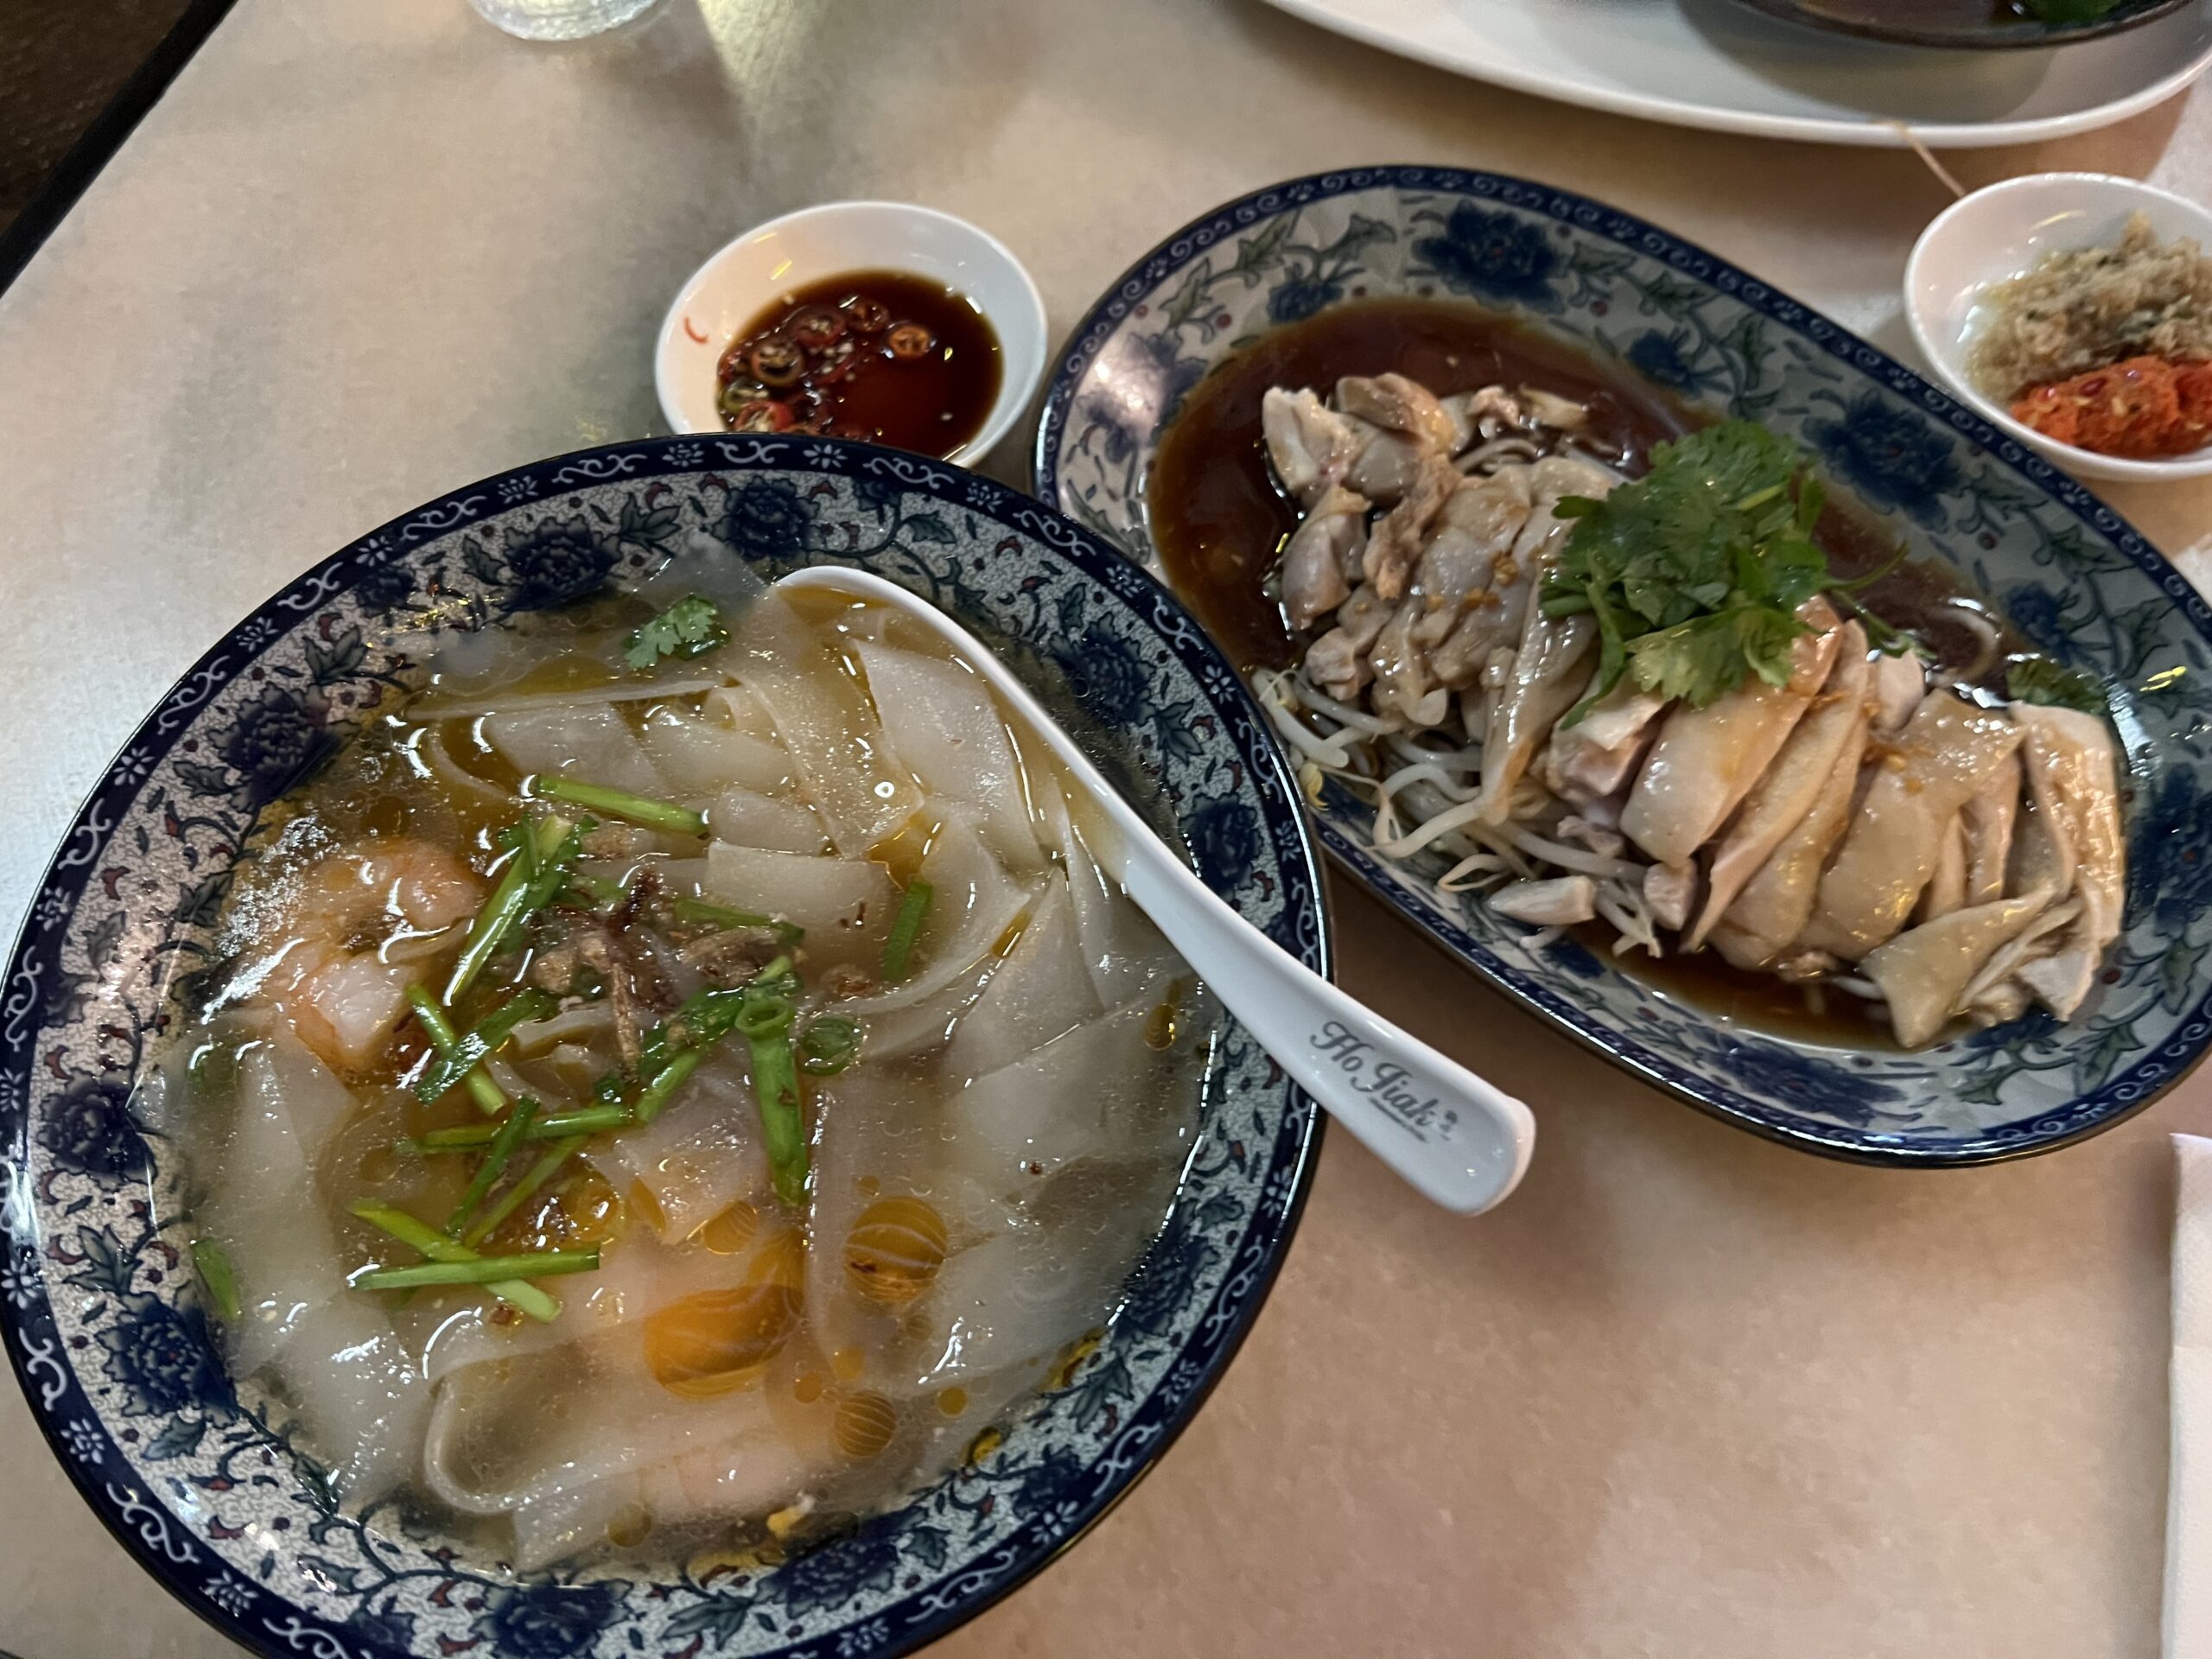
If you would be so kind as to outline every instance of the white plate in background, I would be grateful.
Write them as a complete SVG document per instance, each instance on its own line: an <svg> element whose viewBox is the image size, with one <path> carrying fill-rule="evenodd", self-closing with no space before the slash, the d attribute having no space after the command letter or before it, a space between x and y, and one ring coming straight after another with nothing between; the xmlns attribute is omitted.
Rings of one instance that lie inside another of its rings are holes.
<svg viewBox="0 0 2212 1659"><path fill-rule="evenodd" d="M1733 0L1268 0L1282 10L1372 46L1505 87L1578 105L1684 126L1777 137L1876 147L1905 147L1904 126L1930 148L1992 146L2086 132L2141 111L2184 89L2212 66L2212 5L2201 3L2130 32L2057 48L1983 52L1908 48L1851 39L1767 18Z"/></svg>

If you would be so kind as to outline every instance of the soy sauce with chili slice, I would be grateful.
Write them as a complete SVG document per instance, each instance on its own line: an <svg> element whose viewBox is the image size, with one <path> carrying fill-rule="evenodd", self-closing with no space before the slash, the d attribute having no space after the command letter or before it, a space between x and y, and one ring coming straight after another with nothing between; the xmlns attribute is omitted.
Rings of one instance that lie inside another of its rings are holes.
<svg viewBox="0 0 2212 1659"><path fill-rule="evenodd" d="M848 273L796 288L753 320L726 351L718 366L721 410L726 425L734 431L796 431L861 438L933 456L949 456L978 434L999 391L1002 354L995 334L974 302L950 288L904 272L877 270Z"/></svg>

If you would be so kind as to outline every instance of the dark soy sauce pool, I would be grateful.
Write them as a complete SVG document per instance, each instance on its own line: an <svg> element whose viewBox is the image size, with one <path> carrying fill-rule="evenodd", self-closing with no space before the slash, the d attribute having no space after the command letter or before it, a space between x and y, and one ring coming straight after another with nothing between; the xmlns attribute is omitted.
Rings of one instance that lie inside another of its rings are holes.
<svg viewBox="0 0 2212 1659"><path fill-rule="evenodd" d="M725 352L717 371L724 421L733 430L817 432L868 440L927 455L949 456L978 435L1000 391L1003 358L996 335L974 301L943 284L894 270L849 272L795 288L751 321Z"/></svg>
<svg viewBox="0 0 2212 1659"><path fill-rule="evenodd" d="M1647 470L1649 448L1712 419L1547 335L1500 315L1446 301L1355 300L1269 333L1218 366L1191 392L1162 439L1148 484L1147 517L1168 580L1243 671L1293 664L1306 642L1291 630L1269 580L1298 514L1274 480L1261 435L1260 399L1270 386L1310 387L1325 397L1338 377L1399 372L1443 396L1493 385L1535 387L1580 401L1593 411L1582 443L1592 454L1632 476ZM1814 1040L1876 1047L1893 1047L1885 1020L1855 998L1830 988L1815 1008L1801 986L1734 968L1713 953L1611 956L1611 931L1594 925L1573 931L1586 947L1662 994L1720 1021ZM1857 596L1875 615L1916 632L1940 664L1955 671L1972 664L1979 636L1955 608L1967 595L1942 567L1909 560L1880 576ZM1860 576L1888 563L1898 544L1895 530L1840 503L1833 490L1815 534L1840 577ZM1999 636L1998 659L1971 683L1997 691L2005 656L2031 648L1986 609Z"/></svg>

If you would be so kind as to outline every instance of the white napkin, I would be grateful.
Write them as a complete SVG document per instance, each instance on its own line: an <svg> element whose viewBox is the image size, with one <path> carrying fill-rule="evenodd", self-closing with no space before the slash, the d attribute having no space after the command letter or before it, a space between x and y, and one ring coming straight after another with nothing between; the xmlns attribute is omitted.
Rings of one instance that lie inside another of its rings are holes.
<svg viewBox="0 0 2212 1659"><path fill-rule="evenodd" d="M2212 1139L2176 1134L2179 1181L2172 1261L2172 1354L2171 1370L2171 1453L2164 1624L2165 1659L2212 1659Z"/></svg>

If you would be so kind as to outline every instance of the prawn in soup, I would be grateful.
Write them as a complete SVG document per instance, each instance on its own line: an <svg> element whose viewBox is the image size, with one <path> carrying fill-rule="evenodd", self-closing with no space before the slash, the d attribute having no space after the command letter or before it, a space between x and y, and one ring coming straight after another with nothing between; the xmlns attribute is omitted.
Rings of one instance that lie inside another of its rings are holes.
<svg viewBox="0 0 2212 1659"><path fill-rule="evenodd" d="M983 681L892 613L853 604L803 610L754 582L735 600L625 598L454 642L419 690L275 808L239 874L207 974L149 1109L189 1146L195 1255L234 1370L279 1395L349 1508L399 1495L524 1570L568 1558L778 1543L870 1511L947 1467L1115 1312L1126 1276L1163 1221L1192 1138L1215 1019L1200 985L1092 858L1084 804L1043 752L1007 725Z"/></svg>

